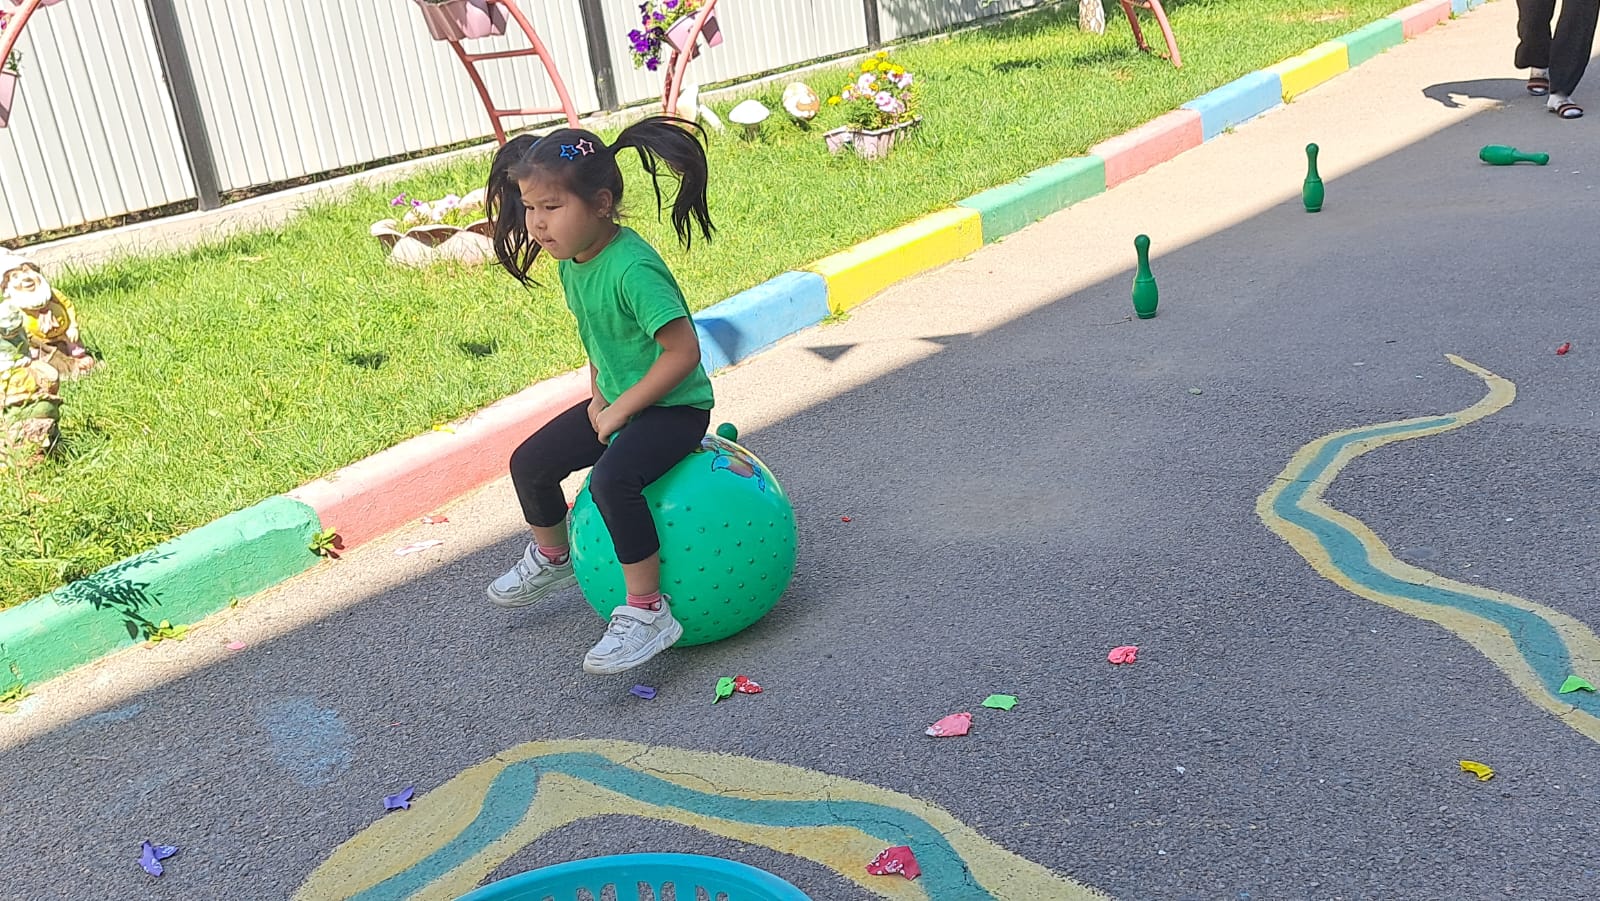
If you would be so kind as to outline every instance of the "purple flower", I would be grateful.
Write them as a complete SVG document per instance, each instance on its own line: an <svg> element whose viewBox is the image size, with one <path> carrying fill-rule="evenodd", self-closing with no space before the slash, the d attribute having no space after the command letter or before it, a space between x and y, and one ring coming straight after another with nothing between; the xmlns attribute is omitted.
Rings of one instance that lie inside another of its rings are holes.
<svg viewBox="0 0 1600 901"><path fill-rule="evenodd" d="M653 72L658 70L660 63L659 59L655 58L646 60L645 66L648 70Z"/></svg>
<svg viewBox="0 0 1600 901"><path fill-rule="evenodd" d="M404 206L407 202L407 196L403 191L391 200L391 206Z"/></svg>
<svg viewBox="0 0 1600 901"><path fill-rule="evenodd" d="M672 10L677 8L679 0L666 0L665 5L665 9Z"/></svg>
<svg viewBox="0 0 1600 901"><path fill-rule="evenodd" d="M651 15L656 23L664 22L666 17L662 12L656 12Z"/></svg>

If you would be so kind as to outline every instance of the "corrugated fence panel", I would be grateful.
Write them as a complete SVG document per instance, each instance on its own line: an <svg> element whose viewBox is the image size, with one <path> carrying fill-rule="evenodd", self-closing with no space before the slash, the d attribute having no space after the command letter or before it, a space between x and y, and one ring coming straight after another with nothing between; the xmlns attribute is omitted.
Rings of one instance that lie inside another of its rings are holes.
<svg viewBox="0 0 1600 901"><path fill-rule="evenodd" d="M866 47L867 40L862 0L719 0L718 20L725 36L723 45L706 51L690 65L689 77L701 84L712 84ZM652 73L634 66L627 32L639 26L638 0L604 0L605 35L618 85L619 101L624 104L660 97L670 48L663 51L661 72Z"/></svg>
<svg viewBox="0 0 1600 901"><path fill-rule="evenodd" d="M22 72L8 129L0 130L0 240L29 235L192 199L194 194L170 101L164 89L153 36L143 0L99 0L42 7L30 19L19 43Z"/></svg>
<svg viewBox="0 0 1600 901"><path fill-rule="evenodd" d="M966 24L981 18L1046 4L1051 0L999 0L988 6L980 6L980 0L878 0L880 12L880 27L882 40L887 41L948 29ZM1115 0L1107 0L1107 5L1116 10Z"/></svg>
<svg viewBox="0 0 1600 901"><path fill-rule="evenodd" d="M217 0L178 0L177 4L218 169L219 182L224 190L282 181L491 135L492 127L467 74L447 43L432 41L413 0L341 0L337 3L309 3L304 0L256 0L244 4ZM522 7L552 53L580 114L598 108L578 6L551 0L523 0ZM555 107L557 97L536 57L479 63L495 103L502 108ZM527 39L512 20L506 36L466 43L469 51L486 52L527 46Z"/></svg>

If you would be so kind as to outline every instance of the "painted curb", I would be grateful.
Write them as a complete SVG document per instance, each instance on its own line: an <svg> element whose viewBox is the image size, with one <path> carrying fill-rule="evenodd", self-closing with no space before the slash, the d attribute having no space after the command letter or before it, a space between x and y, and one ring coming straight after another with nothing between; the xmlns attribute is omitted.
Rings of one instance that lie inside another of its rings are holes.
<svg viewBox="0 0 1600 901"><path fill-rule="evenodd" d="M454 434L437 431L425 433L294 490L286 496L313 508L324 528L336 529L346 548L362 544L505 474L510 453L525 439L559 413L591 396L587 372L581 369L540 383L480 410L454 426Z"/></svg>
<svg viewBox="0 0 1600 901"><path fill-rule="evenodd" d="M1091 147L1090 154L1105 161L1106 186L1108 190L1186 151L1204 143L1201 115L1196 110L1180 108L1165 114L1140 127Z"/></svg>
<svg viewBox="0 0 1600 901"><path fill-rule="evenodd" d="M1404 38L1410 39L1432 28L1436 25L1448 22L1452 13L1450 0L1423 0L1388 16L1402 22Z"/></svg>
<svg viewBox="0 0 1600 901"><path fill-rule="evenodd" d="M1287 101L1349 69L1348 54L1346 46L1335 41L1329 41L1315 47L1305 53L1276 64L1264 71L1276 73L1282 81L1283 99Z"/></svg>
<svg viewBox="0 0 1600 901"><path fill-rule="evenodd" d="M981 221L982 239L986 245L1019 230L1051 214L1106 190L1105 162L1096 156L1072 158L1034 170L1018 180L958 201L957 206L978 211Z"/></svg>
<svg viewBox="0 0 1600 901"><path fill-rule="evenodd" d="M1209 141L1229 128L1243 123L1269 110L1279 106L1283 103L1281 78L1274 72L1258 71L1248 74L1187 103L1182 107L1197 111L1201 117L1203 140Z"/></svg>
<svg viewBox="0 0 1600 901"><path fill-rule="evenodd" d="M1452 12L1456 15L1463 15L1472 9L1484 4L1488 0L1451 0L1451 4Z"/></svg>
<svg viewBox="0 0 1600 901"><path fill-rule="evenodd" d="M978 211L964 208L949 208L929 215L817 262L810 269L826 278L830 311L837 312L849 310L897 282L961 258L981 248L983 244L981 217Z"/></svg>
<svg viewBox="0 0 1600 901"><path fill-rule="evenodd" d="M1404 42L1404 26L1399 20L1385 17L1334 40L1346 47L1348 66L1353 68L1391 48Z"/></svg>
<svg viewBox="0 0 1600 901"><path fill-rule="evenodd" d="M827 281L818 273L790 271L696 313L693 317L702 348L702 364L709 374L750 357L785 337L821 321L829 315Z"/></svg>
<svg viewBox="0 0 1600 901"><path fill-rule="evenodd" d="M318 528L316 513L306 505L280 495L226 516L45 595L0 614L0 682L18 678L24 684L33 684L143 640L164 619L177 626L189 624L226 607L233 599L254 594L314 566L319 559L308 547Z"/></svg>

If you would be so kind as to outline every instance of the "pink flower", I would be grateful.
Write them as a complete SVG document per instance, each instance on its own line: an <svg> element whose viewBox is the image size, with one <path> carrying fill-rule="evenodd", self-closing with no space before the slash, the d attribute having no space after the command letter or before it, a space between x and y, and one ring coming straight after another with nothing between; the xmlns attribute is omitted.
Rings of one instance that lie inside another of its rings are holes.
<svg viewBox="0 0 1600 901"><path fill-rule="evenodd" d="M870 73L863 73L858 79L855 85L856 89L860 91L864 94L869 94L874 90L875 76Z"/></svg>
<svg viewBox="0 0 1600 901"><path fill-rule="evenodd" d="M889 92L880 91L873 98L876 105L881 111L892 114L898 102Z"/></svg>

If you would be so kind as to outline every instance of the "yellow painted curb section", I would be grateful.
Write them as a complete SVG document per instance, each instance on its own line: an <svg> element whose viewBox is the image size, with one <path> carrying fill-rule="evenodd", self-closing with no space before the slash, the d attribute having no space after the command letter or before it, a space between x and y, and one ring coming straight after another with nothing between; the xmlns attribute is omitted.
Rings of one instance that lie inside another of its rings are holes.
<svg viewBox="0 0 1600 901"><path fill-rule="evenodd" d="M867 240L847 250L821 260L811 266L810 270L822 275L826 279L830 311L836 313L851 309L898 281L966 256L982 247L981 214L976 209L952 208L937 212L894 230Z"/></svg>
<svg viewBox="0 0 1600 901"><path fill-rule="evenodd" d="M1298 56L1292 57L1265 70L1279 75L1282 85L1282 96L1285 101L1349 69L1348 46L1335 41L1328 41Z"/></svg>

